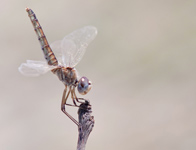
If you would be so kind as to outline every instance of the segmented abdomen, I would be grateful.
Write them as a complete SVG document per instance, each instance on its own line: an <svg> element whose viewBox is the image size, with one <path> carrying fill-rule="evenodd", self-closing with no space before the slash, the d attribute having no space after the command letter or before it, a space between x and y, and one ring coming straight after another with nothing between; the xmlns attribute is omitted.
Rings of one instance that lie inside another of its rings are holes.
<svg viewBox="0 0 196 150"><path fill-rule="evenodd" d="M28 11L28 16L29 16L32 23L35 31L38 37L38 39L40 42L46 61L47 59L48 65L50 65L57 66L58 64L58 62L52 50L49 45L45 35L42 29L42 28L39 23L38 19L37 19L35 14L31 9L27 8L26 9L27 13Z"/></svg>

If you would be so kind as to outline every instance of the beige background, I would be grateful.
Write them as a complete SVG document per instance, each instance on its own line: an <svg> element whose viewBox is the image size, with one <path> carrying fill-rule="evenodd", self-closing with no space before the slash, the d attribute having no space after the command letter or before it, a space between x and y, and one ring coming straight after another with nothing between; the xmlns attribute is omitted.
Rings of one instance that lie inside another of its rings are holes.
<svg viewBox="0 0 196 150"><path fill-rule="evenodd" d="M0 150L7 150L72 150L76 149L77 137L77 128L60 110L61 98L64 86L51 72L36 78L30 78L22 76L17 69L20 64L28 59L38 60L43 58L38 40L25 10L26 6L32 8L36 14L50 43L61 38L76 29L88 25L95 25L98 29L98 36L88 48L82 61L76 67L80 74L88 77L94 83L91 92L84 98L89 98L93 107L93 113L96 123L87 143L87 150L196 150L196 144L196 58L196 1L190 0L140 0L59 0L51 1L45 0L0 0L0 48L1 54L0 65L1 69L0 88ZM66 108L76 118L77 108Z"/></svg>

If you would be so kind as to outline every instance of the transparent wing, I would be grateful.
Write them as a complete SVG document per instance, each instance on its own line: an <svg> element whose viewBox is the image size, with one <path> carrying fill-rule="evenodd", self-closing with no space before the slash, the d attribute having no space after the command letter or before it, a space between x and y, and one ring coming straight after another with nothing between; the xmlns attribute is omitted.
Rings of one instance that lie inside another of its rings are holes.
<svg viewBox="0 0 196 150"><path fill-rule="evenodd" d="M54 54L57 59L58 63L63 64L62 57L61 44L61 40L57 40L59 41L56 41L51 44L50 45L51 48L54 53Z"/></svg>
<svg viewBox="0 0 196 150"><path fill-rule="evenodd" d="M46 61L39 61L31 60L27 60L27 63L22 63L18 69L20 73L26 76L29 76L34 77L38 76L42 74L44 74L50 70L54 68L54 67L48 65Z"/></svg>
<svg viewBox="0 0 196 150"><path fill-rule="evenodd" d="M97 31L96 27L91 26L87 26L76 30L63 38L63 40L54 42L50 45L55 54L56 57L59 62L67 67L74 67L82 58L84 54L87 47L90 43L96 36L97 35Z"/></svg>

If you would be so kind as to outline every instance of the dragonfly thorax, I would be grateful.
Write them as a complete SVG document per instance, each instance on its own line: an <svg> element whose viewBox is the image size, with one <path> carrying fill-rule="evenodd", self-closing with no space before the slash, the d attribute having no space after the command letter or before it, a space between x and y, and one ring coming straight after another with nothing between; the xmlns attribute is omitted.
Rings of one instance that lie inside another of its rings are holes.
<svg viewBox="0 0 196 150"><path fill-rule="evenodd" d="M59 80L63 82L64 84L68 86L73 85L77 82L77 72L75 68L67 67L66 68L62 66L60 66L56 68L51 70L52 72L58 76Z"/></svg>

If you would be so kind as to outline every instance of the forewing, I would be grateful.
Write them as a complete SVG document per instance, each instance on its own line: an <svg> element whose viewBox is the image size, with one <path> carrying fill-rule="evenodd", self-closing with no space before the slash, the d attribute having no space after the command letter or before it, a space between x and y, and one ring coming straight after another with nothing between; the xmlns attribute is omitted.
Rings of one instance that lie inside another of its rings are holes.
<svg viewBox="0 0 196 150"><path fill-rule="evenodd" d="M90 43L96 36L97 35L97 31L96 27L91 26L87 26L82 28L81 28L75 31L64 37L62 41L61 42L60 48L62 53L62 60L63 64L67 67L74 67L82 58L84 54L87 47Z"/></svg>
<svg viewBox="0 0 196 150"><path fill-rule="evenodd" d="M22 63L18 69L20 73L26 76L29 76L34 77L38 76L42 74L44 74L50 70L54 68L54 67L48 65L46 61L39 61L31 60L27 60L27 63Z"/></svg>

